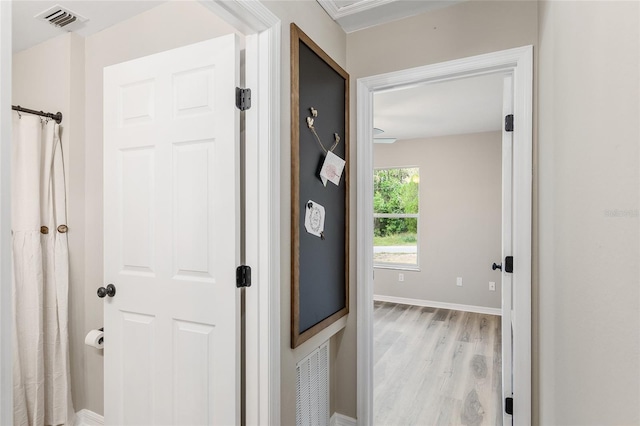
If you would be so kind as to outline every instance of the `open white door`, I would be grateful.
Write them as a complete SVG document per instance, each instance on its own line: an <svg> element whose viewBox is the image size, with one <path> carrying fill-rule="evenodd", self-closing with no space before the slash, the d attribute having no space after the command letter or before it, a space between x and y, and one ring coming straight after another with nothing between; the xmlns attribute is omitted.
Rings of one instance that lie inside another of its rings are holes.
<svg viewBox="0 0 640 426"><path fill-rule="evenodd" d="M513 416L507 413L507 398L513 398L513 303L512 272L508 266L507 257L513 256L513 188L512 184L513 178L513 130L507 130L507 116L513 117L513 76L510 74L504 77L503 102L503 116L505 120L502 132L502 319L502 390L503 426L511 426L513 422Z"/></svg>
<svg viewBox="0 0 640 426"><path fill-rule="evenodd" d="M239 80L239 51L234 34L108 67L104 73L104 281L115 286L115 295L105 297L105 423L109 425L149 425L154 424L225 425L240 424L239 342L239 301L234 272L239 259L239 115L235 105L235 89Z"/></svg>

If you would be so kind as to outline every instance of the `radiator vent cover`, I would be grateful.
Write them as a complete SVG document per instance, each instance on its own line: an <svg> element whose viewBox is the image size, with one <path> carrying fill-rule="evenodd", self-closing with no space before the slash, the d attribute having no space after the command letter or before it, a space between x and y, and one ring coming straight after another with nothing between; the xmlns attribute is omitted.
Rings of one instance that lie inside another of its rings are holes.
<svg viewBox="0 0 640 426"><path fill-rule="evenodd" d="M296 424L299 426L328 426L330 421L329 410L329 342L327 341L301 361L296 366L296 375L297 379L296 394Z"/></svg>
<svg viewBox="0 0 640 426"><path fill-rule="evenodd" d="M35 16L36 19L42 20L50 24L59 28L63 28L68 30L72 30L80 26L80 24L87 21L87 18L85 18L75 12L73 12L66 8L59 5L56 5L42 12Z"/></svg>

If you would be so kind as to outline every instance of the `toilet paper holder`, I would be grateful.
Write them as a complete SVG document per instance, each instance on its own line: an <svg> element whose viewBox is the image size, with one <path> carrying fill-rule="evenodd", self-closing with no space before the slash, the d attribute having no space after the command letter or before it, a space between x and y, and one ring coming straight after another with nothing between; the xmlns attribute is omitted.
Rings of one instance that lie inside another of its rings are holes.
<svg viewBox="0 0 640 426"><path fill-rule="evenodd" d="M84 343L88 346L93 347L97 349L103 349L104 345L104 327L98 329L94 329L89 331L84 340Z"/></svg>

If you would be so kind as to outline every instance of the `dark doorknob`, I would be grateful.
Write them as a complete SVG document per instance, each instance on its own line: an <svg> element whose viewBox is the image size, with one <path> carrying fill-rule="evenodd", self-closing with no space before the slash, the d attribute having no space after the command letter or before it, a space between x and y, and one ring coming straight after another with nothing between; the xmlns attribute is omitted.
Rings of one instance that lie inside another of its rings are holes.
<svg viewBox="0 0 640 426"><path fill-rule="evenodd" d="M116 287L112 284L108 284L106 288L105 287L101 287L97 290L97 294L99 298L103 298L106 296L113 297L116 293Z"/></svg>
<svg viewBox="0 0 640 426"><path fill-rule="evenodd" d="M499 269L502 270L502 264L499 264L493 263L492 267L492 271L493 270Z"/></svg>

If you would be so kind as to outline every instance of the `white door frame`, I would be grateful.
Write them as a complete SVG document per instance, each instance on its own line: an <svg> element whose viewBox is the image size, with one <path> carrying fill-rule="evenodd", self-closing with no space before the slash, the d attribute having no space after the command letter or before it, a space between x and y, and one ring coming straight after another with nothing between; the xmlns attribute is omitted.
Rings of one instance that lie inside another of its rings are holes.
<svg viewBox="0 0 640 426"><path fill-rule="evenodd" d="M247 36L246 62L247 66L247 85L253 89L253 114L246 114L247 149L246 188L247 221L246 228L246 261L253 269L253 285L246 291L246 377L247 383L246 408L247 424L280 424L280 270L278 257L280 242L279 228L280 210L280 87L281 29L280 19L258 0L201 0L199 1ZM0 215L0 424L12 424L12 334L13 316L11 307L10 200L11 116L11 62L12 56L11 1L0 1L0 192L1 196Z"/></svg>
<svg viewBox="0 0 640 426"><path fill-rule="evenodd" d="M357 176L358 180L357 209L359 217L357 228L357 406L358 424L368 425L373 423L373 204L373 93L418 84L437 82L498 72L512 72L514 77L514 109L513 206L514 308L515 318L513 371L514 375L514 425L531 425L531 256L532 162L533 46L517 48L358 79L357 84Z"/></svg>
<svg viewBox="0 0 640 426"><path fill-rule="evenodd" d="M280 424L280 268L279 264L280 240L280 87L281 37L280 20L258 0L199 0L206 6L237 29L246 35L246 86L252 89L252 108L255 114L250 109L245 115L246 148L245 153L245 263L252 267L252 286L246 289L245 297L246 367L246 424Z"/></svg>
<svg viewBox="0 0 640 426"><path fill-rule="evenodd" d="M12 115L11 111L12 51L11 41L12 23L11 2L5 1L0 1L0 197L0 334L0 424L7 425L13 424L12 369L13 313L11 298L12 280L11 255L11 212L10 193L11 137Z"/></svg>

